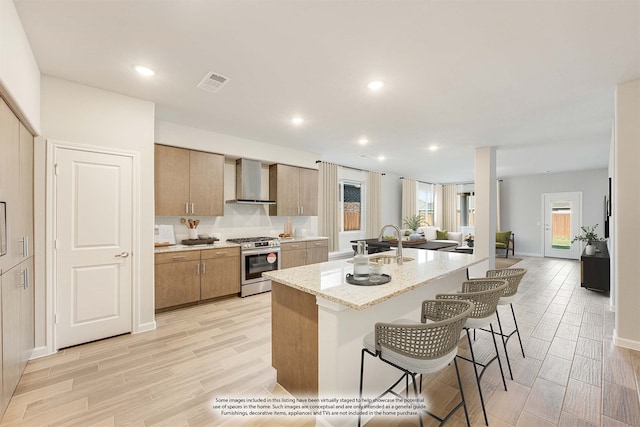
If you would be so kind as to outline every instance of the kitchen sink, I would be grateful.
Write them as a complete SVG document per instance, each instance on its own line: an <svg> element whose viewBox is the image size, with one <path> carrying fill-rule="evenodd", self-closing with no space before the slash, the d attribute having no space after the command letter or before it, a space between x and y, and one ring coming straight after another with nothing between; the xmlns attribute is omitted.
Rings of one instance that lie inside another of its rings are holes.
<svg viewBox="0 0 640 427"><path fill-rule="evenodd" d="M392 264L396 263L397 259L395 255L373 255L369 257L370 264L371 263L388 264ZM407 257L402 257L403 263L406 262L413 261L415 258ZM350 259L346 262L353 263L353 259Z"/></svg>

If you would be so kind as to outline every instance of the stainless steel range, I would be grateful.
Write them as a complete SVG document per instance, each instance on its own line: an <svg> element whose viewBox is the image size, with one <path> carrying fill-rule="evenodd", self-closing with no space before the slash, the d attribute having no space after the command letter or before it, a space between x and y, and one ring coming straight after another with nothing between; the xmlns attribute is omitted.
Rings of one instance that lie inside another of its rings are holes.
<svg viewBox="0 0 640 427"><path fill-rule="evenodd" d="M248 238L239 238L227 239L228 242L240 244L241 248L241 297L243 297L269 291L271 290L271 280L262 277L262 273L280 269L280 242L278 238L270 237L250 237Z"/></svg>

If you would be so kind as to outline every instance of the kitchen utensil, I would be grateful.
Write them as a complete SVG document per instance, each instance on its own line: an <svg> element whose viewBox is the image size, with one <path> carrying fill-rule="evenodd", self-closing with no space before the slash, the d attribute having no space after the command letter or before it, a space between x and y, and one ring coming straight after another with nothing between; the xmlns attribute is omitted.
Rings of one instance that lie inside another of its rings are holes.
<svg viewBox="0 0 640 427"><path fill-rule="evenodd" d="M189 225L190 226L187 228L192 229L194 228L193 224L193 220L191 219L188 220Z"/></svg>
<svg viewBox="0 0 640 427"><path fill-rule="evenodd" d="M197 218L194 222L194 228L197 228L200 222L199 218L198 220Z"/></svg>

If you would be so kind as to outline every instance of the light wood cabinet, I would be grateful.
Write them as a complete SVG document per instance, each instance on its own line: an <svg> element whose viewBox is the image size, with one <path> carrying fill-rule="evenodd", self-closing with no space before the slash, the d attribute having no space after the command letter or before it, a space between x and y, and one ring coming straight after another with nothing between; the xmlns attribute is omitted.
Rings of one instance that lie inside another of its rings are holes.
<svg viewBox="0 0 640 427"><path fill-rule="evenodd" d="M328 239L321 239L319 240L293 242L285 242L281 244L281 267L282 269L318 263L328 261Z"/></svg>
<svg viewBox="0 0 640 427"><path fill-rule="evenodd" d="M177 252L158 254L155 255L155 306L156 310L178 305L191 303L199 301L200 297L200 277L199 273L200 265L200 255L199 251L185 251L183 252Z"/></svg>
<svg viewBox="0 0 640 427"><path fill-rule="evenodd" d="M240 248L216 248L210 249L169 252L155 254L155 309L159 310L223 296L236 294L240 292Z"/></svg>
<svg viewBox="0 0 640 427"><path fill-rule="evenodd" d="M201 299L203 300L227 295L236 294L241 291L240 284L240 252L239 248L226 248L222 249L201 250Z"/></svg>
<svg viewBox="0 0 640 427"><path fill-rule="evenodd" d="M33 257L5 272L1 275L2 301L2 409L6 407L17 385L27 363L31 356L34 346L34 324Z"/></svg>
<svg viewBox="0 0 640 427"><path fill-rule="evenodd" d="M33 233L33 137L4 101L0 97L0 201L6 202L6 255L0 256L0 418L2 415L15 389L34 348L34 284Z"/></svg>
<svg viewBox="0 0 640 427"><path fill-rule="evenodd" d="M188 215L211 216L222 216L224 212L224 159L223 155L155 144L155 216L177 216Z"/></svg>
<svg viewBox="0 0 640 427"><path fill-rule="evenodd" d="M318 171L316 170L280 164L272 164L269 169L269 175L270 179L269 184L270 199L275 200L277 204L269 206L269 215L274 216L317 216L318 212Z"/></svg>

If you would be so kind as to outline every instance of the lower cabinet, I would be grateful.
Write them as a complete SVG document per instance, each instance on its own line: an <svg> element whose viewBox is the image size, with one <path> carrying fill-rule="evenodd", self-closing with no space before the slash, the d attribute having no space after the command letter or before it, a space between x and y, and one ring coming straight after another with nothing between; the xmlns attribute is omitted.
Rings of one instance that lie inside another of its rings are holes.
<svg viewBox="0 0 640 427"><path fill-rule="evenodd" d="M233 294L240 293L240 256L238 248L227 248L229 249L209 250L201 251L201 300Z"/></svg>
<svg viewBox="0 0 640 427"><path fill-rule="evenodd" d="M202 300L240 293L240 253L239 248L217 248L215 249L180 251L155 254L155 309L159 310L191 303L195 303Z"/></svg>
<svg viewBox="0 0 640 427"><path fill-rule="evenodd" d="M2 394L0 404L0 417L10 400L34 348L34 302L33 279L33 258L29 258L11 269L4 272L0 278L1 285L2 325L1 331L2 353Z"/></svg>
<svg viewBox="0 0 640 427"><path fill-rule="evenodd" d="M312 240L292 242L286 242L281 244L281 267L282 269L328 261L328 239L320 239L318 240Z"/></svg>
<svg viewBox="0 0 640 427"><path fill-rule="evenodd" d="M610 258L606 242L594 242L595 245L599 251L593 255L587 255L585 250L581 256L581 287L605 292L609 292L610 288Z"/></svg>

